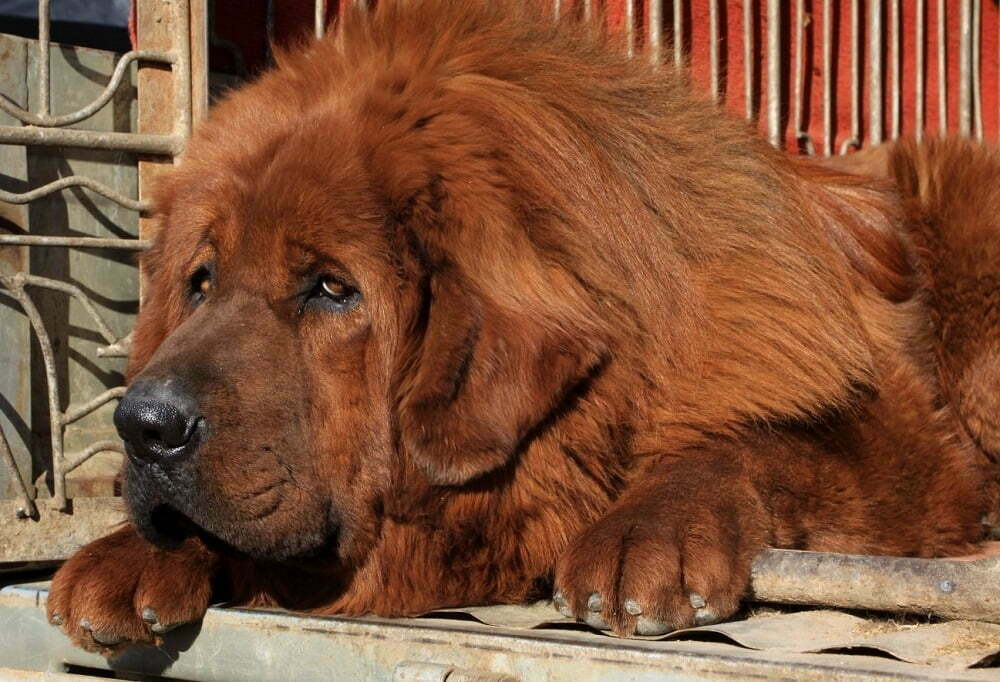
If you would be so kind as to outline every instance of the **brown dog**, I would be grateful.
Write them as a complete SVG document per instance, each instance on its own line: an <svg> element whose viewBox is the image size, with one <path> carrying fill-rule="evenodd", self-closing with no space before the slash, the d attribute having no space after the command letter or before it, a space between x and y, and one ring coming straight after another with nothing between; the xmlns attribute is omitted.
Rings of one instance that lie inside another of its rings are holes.
<svg viewBox="0 0 1000 682"><path fill-rule="evenodd" d="M279 68L220 103L155 196L163 231L144 262L151 286L135 334L130 388L115 417L130 454L123 477L132 525L84 548L57 573L49 599L49 616L81 646L109 653L201 616L211 598L329 613L414 614L438 607L527 600L552 594L563 610L621 634L657 632L732 615L747 586L750 560L763 546L927 556L969 552L980 538L1000 432L997 421L1000 163L994 153L957 144L898 148L891 162L906 202L888 184L786 158L663 70L627 58L618 44L571 22L559 28L518 0L382 2L372 15L349 15L334 37L279 59Z"/></svg>

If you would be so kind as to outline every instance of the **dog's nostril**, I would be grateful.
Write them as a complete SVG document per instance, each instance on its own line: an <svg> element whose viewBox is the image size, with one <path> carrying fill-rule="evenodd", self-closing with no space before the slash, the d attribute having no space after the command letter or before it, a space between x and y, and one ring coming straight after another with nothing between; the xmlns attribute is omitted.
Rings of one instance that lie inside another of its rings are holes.
<svg viewBox="0 0 1000 682"><path fill-rule="evenodd" d="M197 427L203 420L193 399L174 381L161 381L145 380L133 384L119 404L115 412L114 419L119 434L126 443L130 455L147 460L173 458L193 452L197 445Z"/></svg>

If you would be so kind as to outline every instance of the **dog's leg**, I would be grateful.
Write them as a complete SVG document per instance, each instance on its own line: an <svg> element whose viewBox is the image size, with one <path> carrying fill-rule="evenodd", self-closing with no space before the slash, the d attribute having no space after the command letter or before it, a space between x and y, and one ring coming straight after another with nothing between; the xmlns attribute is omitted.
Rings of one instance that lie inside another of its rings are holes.
<svg viewBox="0 0 1000 682"><path fill-rule="evenodd" d="M555 604L565 615L573 615L600 629L612 628L617 634L660 634L673 629L716 621L734 613L747 584L752 556L768 542L770 522L766 504L752 483L739 456L706 450L679 458L664 458L653 465L602 518L574 541L557 566Z"/></svg>
<svg viewBox="0 0 1000 682"><path fill-rule="evenodd" d="M720 439L700 448L651 459L605 515L573 541L556 566L556 605L564 613L619 634L654 634L725 618L734 613L748 586L751 561L764 546L838 552L933 556L970 552L981 535L982 482L968 447L946 441L938 430L880 418L877 405L866 419L848 419L821 435L807 429L775 428L738 438Z"/></svg>
<svg viewBox="0 0 1000 682"><path fill-rule="evenodd" d="M50 592L47 607L49 622L62 628L74 643L88 650L110 655L134 643L155 643L162 634L179 625L200 619L208 607L214 577L220 566L220 558L195 538L188 538L174 551L159 549L143 539L129 526L85 546L68 560L55 575Z"/></svg>

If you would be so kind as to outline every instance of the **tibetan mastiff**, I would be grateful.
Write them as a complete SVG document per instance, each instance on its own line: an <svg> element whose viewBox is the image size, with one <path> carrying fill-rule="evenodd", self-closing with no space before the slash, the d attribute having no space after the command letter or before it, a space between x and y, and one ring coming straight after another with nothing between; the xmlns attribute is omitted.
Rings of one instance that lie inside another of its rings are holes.
<svg viewBox="0 0 1000 682"><path fill-rule="evenodd" d="M747 589L751 560L762 547L933 557L973 552L996 502L1000 425L1000 159L994 151L958 141L897 144L886 152L881 180L797 159L770 147L744 122L722 113L671 70L628 57L620 40L571 17L559 23L522 0L384 0L375 11L350 13L327 39L280 55L276 68L222 100L155 192L159 237L142 261L149 285L134 335L129 388L114 416L128 453L121 480L131 523L73 555L54 578L47 612L76 644L108 654L201 616L211 601L342 614L408 615L440 607L552 599L562 612L621 635L656 633L731 616Z"/></svg>

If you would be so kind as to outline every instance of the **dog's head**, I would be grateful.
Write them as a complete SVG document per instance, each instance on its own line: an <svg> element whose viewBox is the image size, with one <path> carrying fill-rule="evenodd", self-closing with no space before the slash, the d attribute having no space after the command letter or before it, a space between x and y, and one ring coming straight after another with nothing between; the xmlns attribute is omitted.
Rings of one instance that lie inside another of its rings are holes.
<svg viewBox="0 0 1000 682"><path fill-rule="evenodd" d="M257 558L278 559L328 553L356 561L370 547L387 504L410 488L459 486L508 464L530 435L603 360L589 295L559 262L573 245L554 243L545 229L555 219L531 186L531 168L508 157L509 137L524 122L504 123L493 109L493 93L459 77L446 81L389 71L363 88L316 97L307 67L318 59L302 57L219 106L180 166L165 177L155 198L161 233L143 261L147 287L135 335L128 392L116 411L116 423L128 450L124 489L134 523L147 538L164 543L196 531Z"/></svg>

